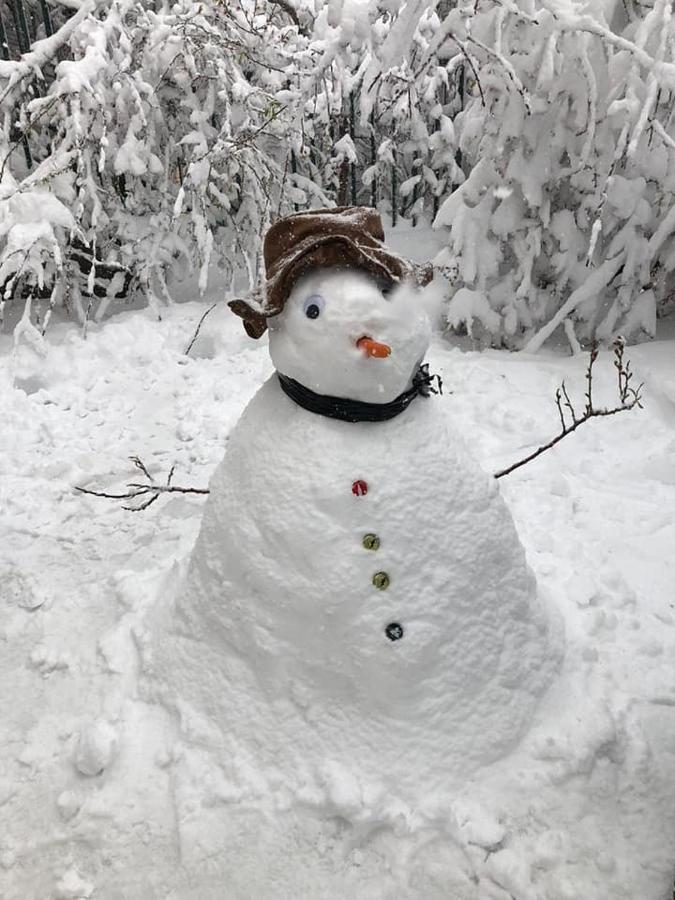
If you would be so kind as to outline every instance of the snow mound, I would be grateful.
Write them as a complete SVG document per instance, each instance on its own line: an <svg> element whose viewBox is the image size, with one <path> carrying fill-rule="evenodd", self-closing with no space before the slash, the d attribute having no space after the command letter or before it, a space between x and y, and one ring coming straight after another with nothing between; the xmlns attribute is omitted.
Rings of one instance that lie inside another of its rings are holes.
<svg viewBox="0 0 675 900"><path fill-rule="evenodd" d="M265 344L247 341L234 315L219 322L212 358L186 359L184 351L205 306L189 303L166 310L160 323L143 312L127 313L81 339L73 326L50 328L46 338L49 366L45 388L28 393L15 387L10 339L0 337L0 532L0 895L6 900L86 895L107 900L415 900L671 900L675 835L675 679L675 617L671 608L675 489L672 480L675 374L672 340L630 348L632 367L645 383L645 410L586 426L552 452L499 484L538 582L539 602L553 605L565 619L566 651L562 668L537 707L524 739L504 757L459 779L414 808L369 794L355 812L356 786L335 766L325 766L321 790L300 806L295 795L246 774L245 757L227 758L233 739L208 721L221 715L219 702L197 716L203 688L181 686L195 701L192 707L166 685L166 709L139 698L139 651L150 660L160 633L149 630L153 608L173 641L192 653L195 678L221 688L219 654L198 655L209 645L178 638L165 610L186 574L173 561L188 558L201 523L202 499L163 498L145 514L128 514L112 503L73 493L75 483L117 491L135 474L124 458L138 452L159 478L177 461L176 480L203 487L223 455L228 435L250 397L271 372ZM489 352L460 354L439 340L430 352L431 369L443 375L447 393L429 401L470 443L470 456L489 473L541 444L554 426L553 392L563 378L574 397L584 395L583 365L578 358ZM102 775L82 776L72 764L81 728L107 720L119 734L118 755ZM611 358L602 354L596 365L598 403L611 402L616 390ZM409 464L426 472L423 455Z"/></svg>

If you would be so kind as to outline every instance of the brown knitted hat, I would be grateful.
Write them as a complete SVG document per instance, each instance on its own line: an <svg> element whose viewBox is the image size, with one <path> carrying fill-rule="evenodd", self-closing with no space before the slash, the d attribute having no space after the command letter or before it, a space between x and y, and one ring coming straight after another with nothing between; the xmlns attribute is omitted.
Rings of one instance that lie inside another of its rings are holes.
<svg viewBox="0 0 675 900"><path fill-rule="evenodd" d="M382 280L393 283L410 279L421 285L427 284L433 276L431 264L418 265L394 253L383 244L384 235L380 216L376 209L365 207L340 207L331 209L319 209L298 213L279 220L268 229L264 241L264 257L266 280L264 289L249 300L238 299L229 302L230 308L243 319L245 329L251 337L258 338L266 331L268 318L281 312L294 285L300 276L314 269L330 268L361 269Z"/></svg>

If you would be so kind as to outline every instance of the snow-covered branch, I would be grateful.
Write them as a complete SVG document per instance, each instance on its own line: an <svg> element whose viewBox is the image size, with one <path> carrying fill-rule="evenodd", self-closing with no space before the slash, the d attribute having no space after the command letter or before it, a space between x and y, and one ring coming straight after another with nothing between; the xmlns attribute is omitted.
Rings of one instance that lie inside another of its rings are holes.
<svg viewBox="0 0 675 900"><path fill-rule="evenodd" d="M660 79L671 86L675 86L675 63L659 61L652 56L637 44L624 36L616 34L609 28L588 14L580 14L572 8L564 9L561 4L552 2L552 0L542 0L542 5L552 17L561 32L574 33L586 33L600 38L604 44L629 53L641 66L653 72Z"/></svg>
<svg viewBox="0 0 675 900"><path fill-rule="evenodd" d="M546 324L527 342L523 348L525 352L534 353L538 351L546 340L556 329L577 307L600 294L620 269L624 262L625 254L620 252L616 257L604 261L600 267L592 272L588 277L571 295Z"/></svg>
<svg viewBox="0 0 675 900"><path fill-rule="evenodd" d="M81 4L77 4L77 12L52 35L34 43L30 51L24 54L19 61L0 60L0 79L7 79L8 83L0 96L0 104L4 102L8 93L24 78L38 74L40 70L44 65L55 57L60 48L66 44L82 23L93 11L96 7L96 0L84 0Z"/></svg>

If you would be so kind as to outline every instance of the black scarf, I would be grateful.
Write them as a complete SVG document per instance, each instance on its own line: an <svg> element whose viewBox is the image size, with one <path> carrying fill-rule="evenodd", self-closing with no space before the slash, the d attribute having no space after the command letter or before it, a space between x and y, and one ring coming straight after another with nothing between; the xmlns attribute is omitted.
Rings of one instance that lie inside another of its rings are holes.
<svg viewBox="0 0 675 900"><path fill-rule="evenodd" d="M442 394L442 382L440 376L430 374L428 364L421 364L413 379L412 386L388 403L380 404L318 394L300 383L289 377L277 372L277 376L282 390L297 404L308 411L343 421L354 422L368 421L372 422L383 421L393 418L403 412L417 396L429 397L431 393Z"/></svg>

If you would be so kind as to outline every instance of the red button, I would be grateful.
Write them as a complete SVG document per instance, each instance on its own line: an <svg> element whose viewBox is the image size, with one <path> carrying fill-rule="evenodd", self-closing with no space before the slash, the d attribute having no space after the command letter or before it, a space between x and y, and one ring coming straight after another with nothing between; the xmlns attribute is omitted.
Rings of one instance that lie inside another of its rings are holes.
<svg viewBox="0 0 675 900"><path fill-rule="evenodd" d="M368 491L368 486L366 482L362 480L355 480L352 485L352 493L356 496L365 496Z"/></svg>

